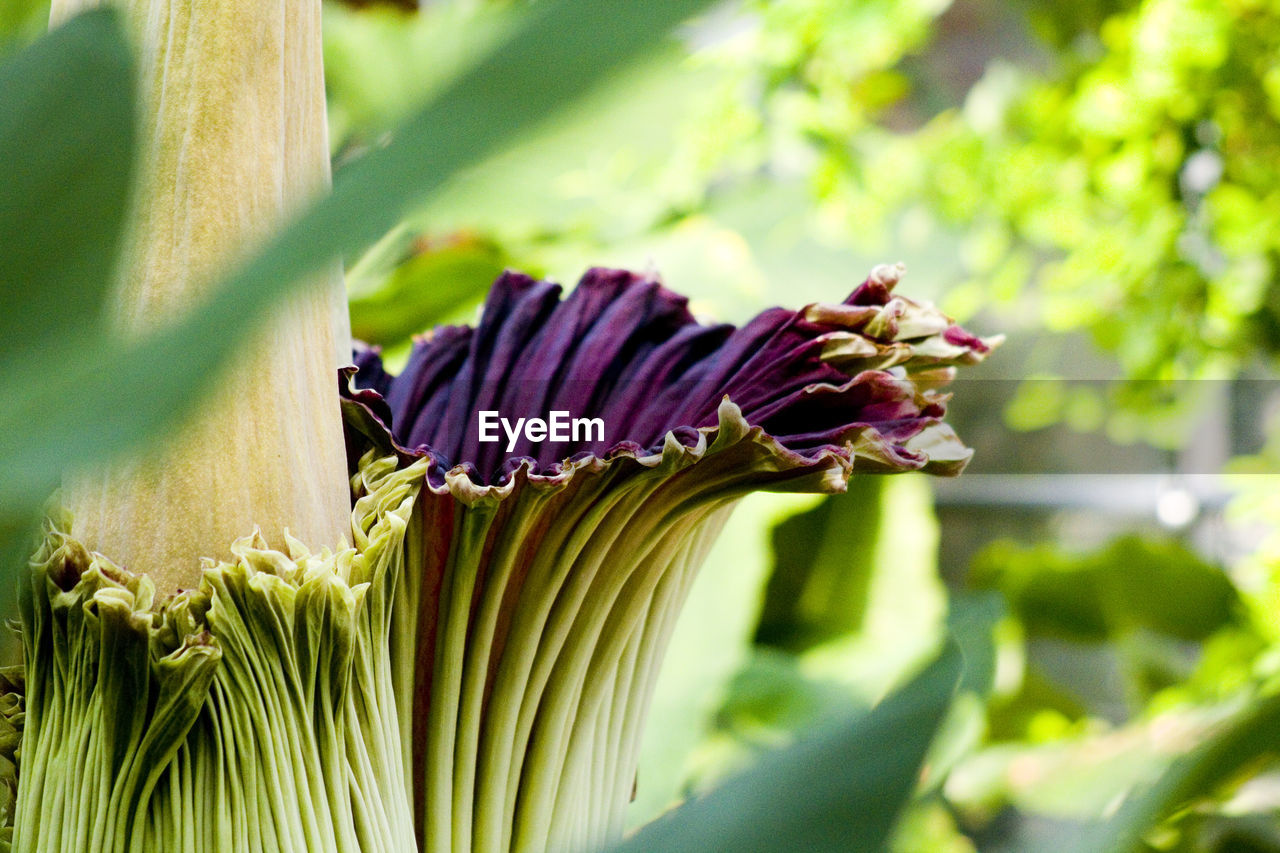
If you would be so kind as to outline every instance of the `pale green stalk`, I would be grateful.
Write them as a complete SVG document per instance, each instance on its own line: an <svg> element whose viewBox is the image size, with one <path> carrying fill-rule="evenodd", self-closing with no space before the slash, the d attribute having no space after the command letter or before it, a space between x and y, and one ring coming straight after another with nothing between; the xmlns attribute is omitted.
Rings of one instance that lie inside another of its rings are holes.
<svg viewBox="0 0 1280 853"><path fill-rule="evenodd" d="M111 306L121 335L138 334L172 321L200 299L223 271L330 183L320 31L320 0L117 0L140 56L141 138L139 177L127 242ZM336 265L330 275L278 306L224 374L217 390L182 431L107 470L78 477L67 493L77 537L91 547L153 577L161 593L197 585L200 556L227 558L230 542L259 528L273 546L284 547L284 530L314 546L335 545L345 536L349 510L345 454L334 370L351 359L342 276ZM53 0L51 19L55 25L97 0Z"/></svg>

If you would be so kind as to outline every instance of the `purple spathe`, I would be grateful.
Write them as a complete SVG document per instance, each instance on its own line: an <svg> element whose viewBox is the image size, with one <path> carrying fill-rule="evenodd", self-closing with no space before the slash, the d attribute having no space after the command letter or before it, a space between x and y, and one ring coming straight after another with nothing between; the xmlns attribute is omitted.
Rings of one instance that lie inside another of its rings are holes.
<svg viewBox="0 0 1280 853"><path fill-rule="evenodd" d="M654 279L621 270L591 269L565 298L559 285L508 272L494 283L478 326L446 326L416 340L406 367L398 377L385 373L376 349L358 349L355 387L374 390L386 400L375 414L403 454L433 456L431 484L439 489L452 468L478 486L501 486L522 467L534 479L565 477L582 460L654 456L669 435L690 449L698 443L698 433L717 430L726 398L741 417L795 467L842 465L868 471L919 470L955 475L969 456L944 422L946 395L937 391L955 365L980 362L994 343L969 334L933 308L891 294L901 269L879 266L842 304L766 310L741 327L700 324L688 310L686 299ZM492 410L512 422L564 410L572 418L601 418L604 440L532 443L522 434L509 452L505 433L495 443L479 441L478 413ZM372 410L373 396L355 393Z"/></svg>
<svg viewBox="0 0 1280 853"><path fill-rule="evenodd" d="M376 350L362 349L344 403L353 470L362 470L394 451L402 464L426 457L425 481L408 520L402 578L393 608L392 679L411 771L411 794L422 850L596 849L622 833L653 683L677 614L701 563L739 498L755 490L837 492L856 471L959 473L971 454L943 421L946 385L956 366L980 361L995 343L966 334L933 307L892 295L901 268L879 266L843 303L764 311L741 328L697 323L684 300L655 279L595 268L565 297L557 285L508 272L495 283L477 327L444 326L417 341L400 376L386 374ZM479 412L495 412L512 422L557 412L604 421L604 439L533 443L526 438L479 442Z"/></svg>

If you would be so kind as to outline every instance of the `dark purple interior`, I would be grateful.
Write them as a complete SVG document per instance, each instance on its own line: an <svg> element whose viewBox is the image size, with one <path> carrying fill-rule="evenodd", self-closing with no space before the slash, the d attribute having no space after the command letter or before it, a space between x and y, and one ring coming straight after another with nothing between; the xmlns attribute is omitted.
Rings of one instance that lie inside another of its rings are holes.
<svg viewBox="0 0 1280 853"><path fill-rule="evenodd" d="M696 428L715 425L718 406L725 394L740 407L748 423L761 427L790 450L806 454L842 444L851 432L871 424L892 441L904 440L944 414L942 403L922 403L909 381L884 371L865 371L852 378L820 358L825 335L841 327L807 321L801 313L774 307L740 327L699 324L688 311L686 299L652 280L628 271L592 268L565 299L559 285L508 272L493 284L478 327L446 326L416 341L406 369L395 378L384 371L376 350L359 350L355 385L385 396L395 440L408 450L432 452L443 467L468 462L478 483L498 483L525 458L533 459L535 471L549 472L556 463L588 454L603 455L623 448L638 451L658 448L669 431L686 444L696 441ZM566 410L572 418L602 418L604 439L533 443L522 436L510 452L501 426L496 443L479 441L478 412L493 409L510 421ZM845 305L883 306L890 298L888 287L869 279L845 301Z"/></svg>

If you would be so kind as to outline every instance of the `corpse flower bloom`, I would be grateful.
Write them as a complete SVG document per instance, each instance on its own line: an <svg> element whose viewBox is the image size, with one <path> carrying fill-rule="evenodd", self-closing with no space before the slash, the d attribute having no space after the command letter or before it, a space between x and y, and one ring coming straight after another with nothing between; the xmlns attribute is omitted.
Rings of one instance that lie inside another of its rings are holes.
<svg viewBox="0 0 1280 853"><path fill-rule="evenodd" d="M53 513L22 598L23 672L0 675L0 852L303 851L310 853L382 853L586 849L618 835L633 781L641 727L662 652L695 571L736 500L753 489L839 491L851 473L917 470L954 475L969 455L941 419L953 367L981 360L994 342L971 337L931 307L891 296L901 270L880 267L842 304L765 312L742 329L697 324L682 300L653 279L595 270L563 301L556 286L511 274L498 281L478 328L443 328L417 346L407 370L393 379L368 350L340 408L332 377L349 352L344 295L337 266L275 308L223 383L178 436L71 478L64 494L75 516ZM145 143L110 310L121 335L137 335L180 317L234 261L329 184L319 0L188 3L175 0L100 0L118 8L139 53L139 123ZM602 421L603 433L539 443L531 434L511 445L481 441L479 411L519 420L559 411ZM101 1L54 0L55 23Z"/></svg>
<svg viewBox="0 0 1280 853"><path fill-rule="evenodd" d="M765 312L742 328L699 325L681 298L652 279L596 269L564 300L557 285L508 274L495 284L478 328L447 327L418 342L403 374L391 378L367 349L344 400L353 504L349 545L314 552L292 537L281 550L256 534L235 542L229 559L205 561L198 585L164 597L151 580L83 547L64 518L51 519L24 601L25 682L0 679L0 749L20 766L12 819L13 850L117 851L254 849L340 852L592 850L620 834L633 783L642 726L664 648L696 570L737 499L754 490L840 492L851 473L906 471L958 474L970 455L944 422L945 385L957 365L979 362L997 341L974 338L929 306L891 296L901 270L881 266L842 304ZM603 420L606 435L512 447L480 441L475 414L483 409L515 418L562 410Z"/></svg>
<svg viewBox="0 0 1280 853"><path fill-rule="evenodd" d="M495 283L477 327L444 327L417 342L401 375L387 375L375 350L363 349L346 404L352 457L374 450L427 468L409 526L391 655L422 850L587 850L619 835L632 789L641 729L665 645L695 572L738 498L754 490L839 492L851 474L917 471L957 475L971 456L943 420L946 397L940 390L959 365L978 363L999 340L971 336L932 307L891 295L902 267L880 266L842 304L766 311L741 328L698 324L683 299L655 280L621 271L593 269L565 299L557 285L508 272ZM605 435L566 441L481 442L478 412L495 411L512 422L556 411L603 420Z"/></svg>

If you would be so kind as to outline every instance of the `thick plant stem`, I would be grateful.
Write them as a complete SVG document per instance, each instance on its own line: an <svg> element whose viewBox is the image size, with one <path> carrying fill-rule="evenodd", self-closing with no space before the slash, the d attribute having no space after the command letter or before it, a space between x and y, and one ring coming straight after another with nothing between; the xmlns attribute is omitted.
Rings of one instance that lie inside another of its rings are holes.
<svg viewBox="0 0 1280 853"><path fill-rule="evenodd" d="M123 334L135 334L169 321L198 300L224 270L305 201L327 188L329 173L320 29L320 0L119 0L140 55L143 140L133 217L112 308ZM160 594L197 585L199 557L226 558L230 542L259 528L270 544L282 547L284 530L315 547L336 544L348 531L350 505L335 369L349 359L349 335L340 269L275 309L190 423L164 443L109 469L78 477L66 492L78 540L154 578ZM53 0L52 21L56 24L96 0Z"/></svg>

